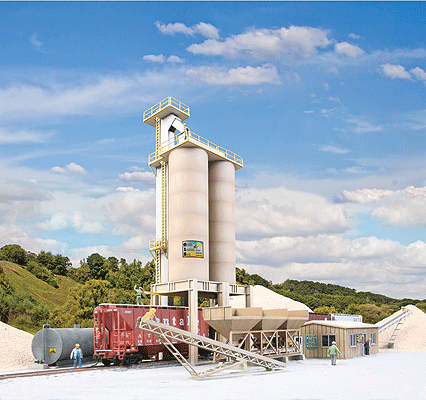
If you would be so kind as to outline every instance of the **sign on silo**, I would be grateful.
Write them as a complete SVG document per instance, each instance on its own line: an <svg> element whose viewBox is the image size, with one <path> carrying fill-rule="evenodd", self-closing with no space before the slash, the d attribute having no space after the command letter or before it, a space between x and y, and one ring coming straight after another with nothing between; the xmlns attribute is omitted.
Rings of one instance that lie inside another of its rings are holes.
<svg viewBox="0 0 426 400"><path fill-rule="evenodd" d="M185 257L189 257L204 258L204 248L203 243L204 242L200 241L187 240L182 242L182 256Z"/></svg>

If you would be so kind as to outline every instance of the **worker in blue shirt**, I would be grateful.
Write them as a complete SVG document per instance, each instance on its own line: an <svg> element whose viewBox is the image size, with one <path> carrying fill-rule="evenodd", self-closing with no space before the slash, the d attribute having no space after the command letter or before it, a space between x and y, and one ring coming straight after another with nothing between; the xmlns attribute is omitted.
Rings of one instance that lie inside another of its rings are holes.
<svg viewBox="0 0 426 400"><path fill-rule="evenodd" d="M81 349L79 344L77 343L71 353L70 358L70 359L74 359L74 368L76 368L78 363L78 366L81 367L81 361L83 357L83 354L82 349Z"/></svg>

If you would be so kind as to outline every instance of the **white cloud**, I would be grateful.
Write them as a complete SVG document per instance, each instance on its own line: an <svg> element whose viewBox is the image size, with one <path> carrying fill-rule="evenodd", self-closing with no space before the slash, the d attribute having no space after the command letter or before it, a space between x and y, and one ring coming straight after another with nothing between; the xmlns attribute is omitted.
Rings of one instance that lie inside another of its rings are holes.
<svg viewBox="0 0 426 400"><path fill-rule="evenodd" d="M383 74L388 77L392 79L404 79L411 80L412 78L411 74L407 71L406 71L404 67L400 65L384 64L385 65L381 65L382 71Z"/></svg>
<svg viewBox="0 0 426 400"><path fill-rule="evenodd" d="M371 132L376 132L383 131L384 127L381 125L372 125L371 123L360 117L350 117L352 118L344 119L345 123L346 122L352 125L354 125L349 129L352 131L359 134Z"/></svg>
<svg viewBox="0 0 426 400"><path fill-rule="evenodd" d="M410 70L411 74L415 76L417 80L426 81L426 72L422 69L418 67L414 68L415 69Z"/></svg>
<svg viewBox="0 0 426 400"><path fill-rule="evenodd" d="M146 170L142 167L138 166L134 165L136 166L131 166L129 169L129 170L134 171L142 171L142 172Z"/></svg>
<svg viewBox="0 0 426 400"><path fill-rule="evenodd" d="M143 57L143 61L144 60L156 63L164 63L165 61L166 60L164 55L162 54L158 54L160 55L146 55Z"/></svg>
<svg viewBox="0 0 426 400"><path fill-rule="evenodd" d="M42 42L41 42L37 39L37 35L35 34L33 34L30 39L30 41L34 49L39 50L42 46Z"/></svg>
<svg viewBox="0 0 426 400"><path fill-rule="evenodd" d="M282 282L287 279L312 280L352 287L362 290L371 291L401 298L409 296L423 298L422 288L416 290L418 284L425 280L421 272L426 266L426 260L424 256L426 248L426 243L421 241L405 246L395 241L378 239L374 237L354 239L347 239L337 235L328 235L324 234L305 237L293 237L281 236L253 241L237 241L237 265L251 273L263 272L267 278L277 282Z"/></svg>
<svg viewBox="0 0 426 400"><path fill-rule="evenodd" d="M188 77L192 78L211 85L257 85L265 83L280 84L281 82L276 67L270 64L266 64L262 66L255 68L249 66L226 70L225 68L207 67L208 66L188 69L186 73Z"/></svg>
<svg viewBox="0 0 426 400"><path fill-rule="evenodd" d="M342 42L340 43L336 43L335 45L335 49L336 53L345 55L354 58L358 57L365 53L366 52L359 47L346 42Z"/></svg>
<svg viewBox="0 0 426 400"><path fill-rule="evenodd" d="M349 201L357 203L364 203L381 199L385 197L391 196L394 192L392 190L382 189L370 189L366 188L364 189L358 189L353 191L345 190L342 193L338 198L342 201Z"/></svg>
<svg viewBox="0 0 426 400"><path fill-rule="evenodd" d="M141 190L130 187L117 187L116 190L120 192L139 191Z"/></svg>
<svg viewBox="0 0 426 400"><path fill-rule="evenodd" d="M327 232L342 232L349 228L349 224L345 214L345 206L340 204L330 204L324 198L306 193L287 190L281 187L275 187L271 189L264 189L260 190L250 189L238 192L236 212L237 218L237 234L239 238L252 236L261 237L270 237L278 235L306 235Z"/></svg>
<svg viewBox="0 0 426 400"><path fill-rule="evenodd" d="M67 74L55 71L40 72L36 75L27 74L25 83L16 82L9 86L0 88L0 117L1 121L19 120L21 124L24 119L41 119L46 117L84 115L109 114L141 108L158 100L158 90L166 84L172 84L176 86L183 85L181 71L154 72L150 71L143 74L138 74L114 76L98 76L73 74L71 81Z"/></svg>
<svg viewBox="0 0 426 400"><path fill-rule="evenodd" d="M350 152L348 149L343 149L336 146L328 145L327 145L320 147L320 149L318 150L325 152L330 152L336 154L346 154Z"/></svg>
<svg viewBox="0 0 426 400"><path fill-rule="evenodd" d="M274 59L278 58L295 59L301 59L310 57L317 53L318 49L326 47L332 43L332 40L328 38L329 32L321 29L308 27L291 26L290 28L268 29L251 29L241 34L231 36L222 41L215 39L210 39L200 44L193 44L186 49L191 53L215 56L221 56L234 59Z"/></svg>
<svg viewBox="0 0 426 400"><path fill-rule="evenodd" d="M349 36L350 38L354 39L358 39L362 36L358 35L354 34L355 33L350 33Z"/></svg>
<svg viewBox="0 0 426 400"><path fill-rule="evenodd" d="M57 166L54 167L50 170L52 173L64 175L86 175L87 173L84 168L79 165L75 163L71 163L67 164L65 168L64 168Z"/></svg>
<svg viewBox="0 0 426 400"><path fill-rule="evenodd" d="M139 171L135 171L137 172L130 172L132 173L126 172L123 174L119 174L119 179L124 182L137 182L150 183L154 183L155 181L155 177L153 173L144 171L145 172Z"/></svg>
<svg viewBox="0 0 426 400"><path fill-rule="evenodd" d="M205 37L212 39L219 39L219 30L215 27L213 25L202 22L193 26L194 27L189 27L182 23L165 24L157 21L155 24L158 29L164 34L170 35L174 35L177 33L182 33L189 36L193 36L196 34L200 34Z"/></svg>
<svg viewBox="0 0 426 400"><path fill-rule="evenodd" d="M174 55L172 55L168 57L167 62L172 63L181 63L185 62L179 57Z"/></svg>
<svg viewBox="0 0 426 400"><path fill-rule="evenodd" d="M34 226L35 229L45 231L54 231L70 229L74 229L80 233L90 233L94 234L99 233L105 231L102 224L98 222L92 221L88 221L81 211L75 211L71 213L63 212L54 213L49 220L42 222L36 223Z"/></svg>
<svg viewBox="0 0 426 400"><path fill-rule="evenodd" d="M411 186L402 190L397 191L382 202L382 205L374 209L372 213L372 217L382 220L387 225L402 228L422 228L426 227L426 187L416 188Z"/></svg>
<svg viewBox="0 0 426 400"><path fill-rule="evenodd" d="M52 195L48 192L39 188L35 183L29 180L15 183L0 180L0 223L15 223L19 218L26 219L32 219L40 216L40 208L42 203L47 202L52 199Z"/></svg>
<svg viewBox="0 0 426 400"><path fill-rule="evenodd" d="M42 250L46 251L50 251L55 254L60 253L65 254L67 247L65 243L62 243L52 239L31 238L27 233L18 227L14 225L0 225L0 248L8 244L18 244L26 250L36 253L38 253Z"/></svg>
<svg viewBox="0 0 426 400"><path fill-rule="evenodd" d="M42 143L47 141L54 133L50 132L47 133L28 130L11 130L7 128L0 127L0 144L12 144L35 143Z"/></svg>
<svg viewBox="0 0 426 400"><path fill-rule="evenodd" d="M123 234L132 236L140 236L142 231L150 239L154 238L155 232L155 190L151 189L146 191L130 191L120 192L102 207L104 214L110 223L116 227L116 234ZM145 244L144 249L147 249Z"/></svg>

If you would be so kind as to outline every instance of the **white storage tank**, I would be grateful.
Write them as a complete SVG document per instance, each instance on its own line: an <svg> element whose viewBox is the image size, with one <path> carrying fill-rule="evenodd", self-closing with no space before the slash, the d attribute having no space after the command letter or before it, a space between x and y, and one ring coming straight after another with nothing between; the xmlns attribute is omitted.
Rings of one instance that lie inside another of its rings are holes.
<svg viewBox="0 0 426 400"><path fill-rule="evenodd" d="M214 161L209 164L209 240L210 262L209 280L219 282L228 282L232 284L236 284L236 265L235 242L235 168L232 162L228 161Z"/></svg>
<svg viewBox="0 0 426 400"><path fill-rule="evenodd" d="M169 159L169 193L168 216L169 225L168 236L169 281L174 281L188 279L209 280L209 223L208 218L209 214L208 207L208 155L205 150L197 147L178 147L170 152Z"/></svg>

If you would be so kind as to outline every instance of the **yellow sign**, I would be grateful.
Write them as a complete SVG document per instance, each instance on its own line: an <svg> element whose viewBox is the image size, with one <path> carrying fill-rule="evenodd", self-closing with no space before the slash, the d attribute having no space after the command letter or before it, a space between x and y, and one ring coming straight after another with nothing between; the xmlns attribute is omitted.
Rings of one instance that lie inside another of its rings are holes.
<svg viewBox="0 0 426 400"><path fill-rule="evenodd" d="M185 257L192 257L203 258L204 256L204 251L203 242L199 241L188 240L182 242L182 256Z"/></svg>
<svg viewBox="0 0 426 400"><path fill-rule="evenodd" d="M56 353L56 348L50 348L50 353Z"/></svg>

